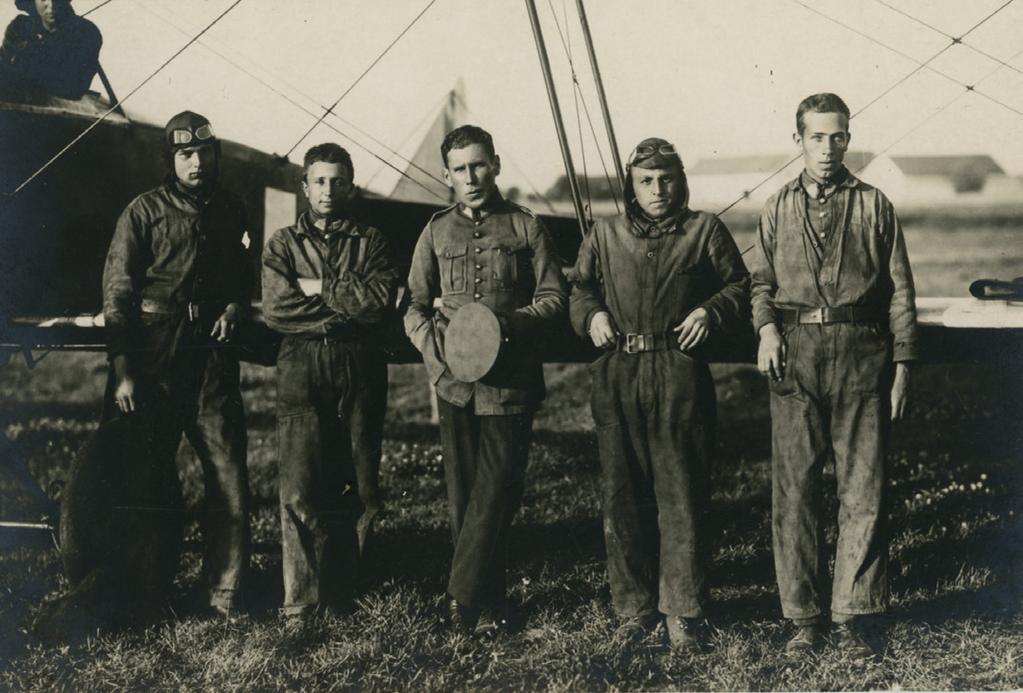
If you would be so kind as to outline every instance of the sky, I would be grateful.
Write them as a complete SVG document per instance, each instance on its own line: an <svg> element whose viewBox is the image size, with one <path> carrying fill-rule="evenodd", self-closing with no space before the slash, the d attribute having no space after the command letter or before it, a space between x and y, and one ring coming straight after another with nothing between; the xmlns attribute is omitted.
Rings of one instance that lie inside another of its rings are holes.
<svg viewBox="0 0 1023 693"><path fill-rule="evenodd" d="M1011 174L1023 174L1023 0L923 0L587 0L586 9L622 157L642 138L657 134L675 143L688 165L706 157L796 152L792 139L795 107L803 97L822 90L840 93L855 114L851 126L853 148L892 154L990 153ZM525 4L517 0L436 0L401 40L353 87L360 75L428 3L423 0L244 0L128 99L127 95L235 0L110 0L74 0L74 8L99 26L105 38L100 61L131 117L160 124L185 107L209 116L219 136L299 160L307 147L323 141L339 141L353 153L357 182L386 195L398 177L370 152L402 169L406 164L387 149L410 157L444 97L460 77L464 82L471 121L491 130L504 163L501 184L545 191L564 170ZM598 150L582 109L576 106L565 45L571 50L581 91L608 167L611 159L573 0L536 0L577 171L601 172ZM321 112L348 90L329 122L352 140L323 125L302 138ZM17 13L10 0L0 10L4 25ZM958 44L951 41L997 10ZM925 69L918 65L943 50Z"/></svg>

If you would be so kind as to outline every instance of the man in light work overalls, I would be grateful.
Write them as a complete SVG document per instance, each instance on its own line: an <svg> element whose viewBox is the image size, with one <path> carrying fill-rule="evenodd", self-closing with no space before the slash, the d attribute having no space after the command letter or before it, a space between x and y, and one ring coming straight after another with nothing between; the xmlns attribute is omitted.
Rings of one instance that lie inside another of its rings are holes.
<svg viewBox="0 0 1023 693"><path fill-rule="evenodd" d="M901 419L906 409L910 363L918 357L914 287L903 234L892 204L880 191L856 178L842 163L850 142L848 106L836 95L827 93L810 96L798 105L794 139L802 152L804 171L769 199L762 212L751 262L753 321L760 338L757 368L770 379L773 451L773 545L782 612L797 628L785 651L797 657L823 644L827 563L824 551L821 478L825 463L833 458L839 503L838 534L830 610L838 647L860 659L874 654L863 632L864 616L884 611L888 597L887 471L885 457L891 421Z"/></svg>

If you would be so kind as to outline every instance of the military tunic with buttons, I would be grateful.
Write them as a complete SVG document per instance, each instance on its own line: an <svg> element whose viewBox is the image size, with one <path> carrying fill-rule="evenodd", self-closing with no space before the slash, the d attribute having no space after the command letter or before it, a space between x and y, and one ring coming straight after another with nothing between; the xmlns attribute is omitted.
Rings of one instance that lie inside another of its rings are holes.
<svg viewBox="0 0 1023 693"><path fill-rule="evenodd" d="M535 347L544 329L565 315L567 287L556 251L546 229L532 213L497 196L481 213L468 217L467 210L457 204L434 215L416 245L409 277L411 304L404 320L406 333L422 355L428 373L437 390L450 520L455 550L447 593L466 606L482 606L500 601L504 596L506 535L521 499L533 415L545 395L542 366ZM445 362L444 337L446 326L460 306L479 301L499 315L510 329L513 348L500 372L471 383L455 380Z"/></svg>
<svg viewBox="0 0 1023 693"><path fill-rule="evenodd" d="M591 407L596 426L602 469L605 543L614 609L621 618L654 616L658 612L671 616L694 619L705 615L709 557L710 478L716 426L715 388L707 364L693 355L681 352L673 328L698 306L707 310L711 331L733 328L747 315L748 275L730 232L715 215L686 209L658 223L645 222L635 207L627 213L598 221L580 248L570 306L571 323L578 334L585 336L596 313L608 311L621 335L619 346L591 363Z"/></svg>

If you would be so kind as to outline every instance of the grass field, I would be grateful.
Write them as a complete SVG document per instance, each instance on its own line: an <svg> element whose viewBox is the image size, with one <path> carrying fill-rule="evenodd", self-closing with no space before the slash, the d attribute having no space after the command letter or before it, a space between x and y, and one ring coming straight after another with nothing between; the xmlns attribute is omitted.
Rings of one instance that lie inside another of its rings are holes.
<svg viewBox="0 0 1023 693"><path fill-rule="evenodd" d="M1017 689L1023 686L1023 445L1019 416L1023 399L1023 366L1012 371L980 366L924 366L915 374L914 405L909 419L897 427L892 452L892 602L885 653L878 662L856 665L830 648L813 660L790 666L779 653L787 634L778 606L770 548L770 443L766 388L752 366L715 365L721 425L714 495L716 541L712 648L706 654L676 656L654 638L629 655L609 644L614 622L606 580L599 503L599 466L588 408L588 375L581 365L548 366L549 399L537 419L524 505L512 531L510 584L528 619L521 633L476 639L451 635L441 626L442 597L450 554L438 434L429 423L429 404L418 366L394 366L381 477L388 507L362 577L361 595L352 614L324 617L303 630L288 629L275 612L281 598L272 369L245 366L255 547L251 617L235 625L182 611L152 625L94 635L71 645L41 641L25 630L41 604L63 594L58 555L43 541L3 545L0 555L0 688L14 690L500 689L621 690ZM44 486L65 471L72 455L95 427L103 382L102 355L51 355L32 372L14 361L0 372L0 428ZM959 295L976 276L1016 276L1023 265L1019 228L944 229L917 226L906 229L921 294ZM183 594L198 581L198 528L192 525L177 585ZM193 509L201 506L201 484L197 464L186 446L179 456L186 496Z"/></svg>

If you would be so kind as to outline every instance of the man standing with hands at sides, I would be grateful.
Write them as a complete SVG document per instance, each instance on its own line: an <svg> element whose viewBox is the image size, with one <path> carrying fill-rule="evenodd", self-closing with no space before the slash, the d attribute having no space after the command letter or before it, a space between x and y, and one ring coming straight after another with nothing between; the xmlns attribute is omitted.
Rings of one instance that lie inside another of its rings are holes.
<svg viewBox="0 0 1023 693"><path fill-rule="evenodd" d="M536 335L565 315L567 287L556 252L546 228L530 211L504 200L495 181L502 167L489 132L467 124L448 133L441 146L445 178L458 203L435 214L421 234L414 253L409 279L411 304L405 318L405 331L422 356L437 393L450 522L455 548L447 592L452 628L468 634L474 630L483 608L496 609L499 625L512 619L505 594L506 546L509 527L521 501L533 418L545 394L542 365L537 353ZM455 379L445 359L445 329L460 307L480 303L495 313L512 345L511 364L498 375L470 383Z"/></svg>
<svg viewBox="0 0 1023 693"><path fill-rule="evenodd" d="M783 613L797 628L784 651L799 658L823 645L825 622L822 600L827 570L822 511L822 470L827 460L833 457L839 502L838 533L830 609L834 640L840 649L857 658L872 658L874 650L864 635L864 618L884 611L888 597L887 471L885 457L891 422L902 418L906 408L910 363L918 357L914 286L903 234L892 204L880 191L856 178L842 163L850 142L848 106L835 94L824 93L805 98L797 107L795 141L802 153L804 172L768 199L760 218L756 244L751 260L753 323L760 337L757 368L769 378L772 424L773 512L772 523L775 564Z"/></svg>
<svg viewBox="0 0 1023 693"><path fill-rule="evenodd" d="M749 277L731 234L716 216L688 208L689 192L683 164L673 145L660 138L646 138L634 149L627 162L626 213L598 221L580 248L569 311L574 329L608 352L591 365L591 409L596 424L603 477L604 531L613 604L620 621L615 640L627 648L656 627L663 615L674 650L699 650L702 646L708 593L710 476L715 437L716 407L713 379L697 348L713 333L737 325L747 314Z"/></svg>
<svg viewBox="0 0 1023 693"><path fill-rule="evenodd" d="M233 350L216 347L230 341L250 304L251 280L245 241L245 211L239 198L219 187L220 145L207 118L187 110L174 116L165 126L164 155L171 169L164 184L135 198L119 217L106 260L103 279L104 315L113 376L109 386L114 404L125 415L147 406L154 433L154 457L172 466L183 431L201 463L205 485L204 540L204 572L208 584L210 608L230 618L238 611L250 553L245 419L240 390L239 362Z"/></svg>
<svg viewBox="0 0 1023 693"><path fill-rule="evenodd" d="M281 514L284 590L283 614L299 623L323 608L342 607L351 595L356 565L380 508L378 475L387 391L387 365L379 344L381 325L393 301L398 281L382 232L354 220L348 209L354 190L354 169L349 153L335 143L314 146L305 153L302 188L310 206L295 225L275 231L263 251L263 307L267 325L284 335L277 361L280 510Z"/></svg>

